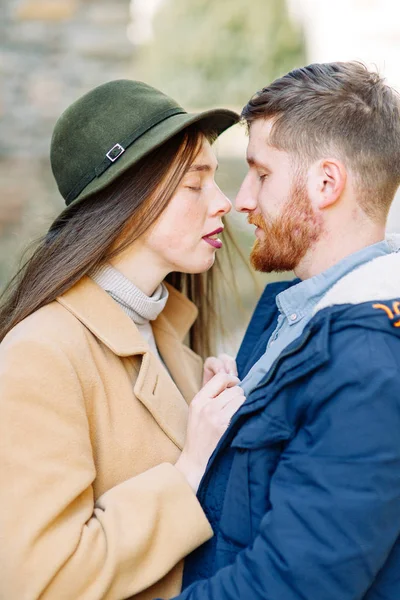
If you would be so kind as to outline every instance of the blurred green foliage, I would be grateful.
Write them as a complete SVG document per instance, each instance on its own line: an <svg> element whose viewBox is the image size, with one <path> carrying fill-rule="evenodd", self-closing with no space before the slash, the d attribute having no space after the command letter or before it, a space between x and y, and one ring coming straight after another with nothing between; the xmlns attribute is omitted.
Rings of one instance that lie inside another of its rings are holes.
<svg viewBox="0 0 400 600"><path fill-rule="evenodd" d="M156 16L154 23L154 41L139 51L137 63L139 77L165 91L185 106L200 107L218 104L243 106L251 95L274 79L304 62L304 47L302 34L296 25L288 18L285 0L230 0L226 2L215 0L166 0Z"/></svg>

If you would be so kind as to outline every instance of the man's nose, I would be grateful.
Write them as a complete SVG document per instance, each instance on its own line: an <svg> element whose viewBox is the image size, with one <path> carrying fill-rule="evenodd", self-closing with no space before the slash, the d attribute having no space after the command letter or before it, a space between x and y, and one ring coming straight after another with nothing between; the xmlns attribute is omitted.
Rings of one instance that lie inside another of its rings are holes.
<svg viewBox="0 0 400 600"><path fill-rule="evenodd" d="M235 200L235 207L236 211L246 213L253 212L257 206L256 195L254 192L250 177L248 174L243 181Z"/></svg>

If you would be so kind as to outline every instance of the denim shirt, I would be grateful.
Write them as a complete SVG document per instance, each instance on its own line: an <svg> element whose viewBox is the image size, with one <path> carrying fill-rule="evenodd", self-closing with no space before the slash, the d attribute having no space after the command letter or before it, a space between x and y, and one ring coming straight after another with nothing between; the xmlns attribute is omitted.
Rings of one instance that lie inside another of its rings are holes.
<svg viewBox="0 0 400 600"><path fill-rule="evenodd" d="M276 302L280 314L278 318L277 325L268 342L265 352L252 368L240 384L247 396L265 375L281 352L298 337L300 336L308 322L312 319L314 307L337 281L358 267L378 257L393 252L391 246L384 240L367 247L346 257L333 266L312 278L302 281L277 295Z"/></svg>

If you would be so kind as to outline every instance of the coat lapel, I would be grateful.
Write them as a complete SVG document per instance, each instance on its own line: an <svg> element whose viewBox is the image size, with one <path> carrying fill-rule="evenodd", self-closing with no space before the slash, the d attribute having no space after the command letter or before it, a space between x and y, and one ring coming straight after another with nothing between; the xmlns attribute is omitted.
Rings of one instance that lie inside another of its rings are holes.
<svg viewBox="0 0 400 600"><path fill-rule="evenodd" d="M147 408L163 431L179 449L182 449L185 441L186 427L188 411L188 405L172 379L156 357L150 351L143 354L141 362L140 369L137 379L134 385L134 394Z"/></svg>
<svg viewBox="0 0 400 600"><path fill-rule="evenodd" d="M201 383L203 362L201 358L189 349L183 342L198 315L198 308L182 294L169 284L165 284L169 293L169 298L164 310L153 323L153 331L158 349L171 375L187 403L191 401L200 388Z"/></svg>
<svg viewBox="0 0 400 600"><path fill-rule="evenodd" d="M143 353L148 350L148 346L133 322L110 296L90 278L85 276L76 284L56 300L68 310L80 321L102 342L117 356L124 357Z"/></svg>
<svg viewBox="0 0 400 600"><path fill-rule="evenodd" d="M202 360L197 355L189 356L190 351L186 348L165 316L161 314L153 325L153 330L157 346L160 354L169 372L180 392L188 405L199 390L199 379L196 375L196 372L201 373Z"/></svg>
<svg viewBox="0 0 400 600"><path fill-rule="evenodd" d="M156 357L152 354L148 345L133 322L107 293L88 277L86 276L56 300L84 324L93 334L115 354L120 357L137 357L140 361L140 367L133 391L138 400L144 404L158 424L178 448L182 449L185 439L188 403L198 390L195 377L186 358L187 354L183 346L182 341L197 314L197 308L174 289L168 286L170 293L166 308L153 325L154 334L159 351L173 379ZM165 316L165 312L170 315L170 319Z"/></svg>

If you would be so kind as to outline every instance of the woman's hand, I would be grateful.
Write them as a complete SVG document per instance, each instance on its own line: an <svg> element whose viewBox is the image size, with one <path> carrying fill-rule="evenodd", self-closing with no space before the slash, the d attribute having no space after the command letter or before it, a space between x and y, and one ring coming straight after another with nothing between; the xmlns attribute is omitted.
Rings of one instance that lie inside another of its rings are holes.
<svg viewBox="0 0 400 600"><path fill-rule="evenodd" d="M203 386L210 381L213 376L219 373L225 373L236 376L238 375L236 362L235 359L227 354L221 354L216 357L209 357L205 360L203 374Z"/></svg>
<svg viewBox="0 0 400 600"><path fill-rule="evenodd" d="M225 373L218 373L206 384L194 398L190 404L186 440L182 453L175 466L185 477L196 493L201 479L204 473L209 459L221 437L229 425L231 418L245 400L244 391L238 386L239 378Z"/></svg>

